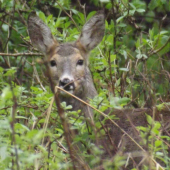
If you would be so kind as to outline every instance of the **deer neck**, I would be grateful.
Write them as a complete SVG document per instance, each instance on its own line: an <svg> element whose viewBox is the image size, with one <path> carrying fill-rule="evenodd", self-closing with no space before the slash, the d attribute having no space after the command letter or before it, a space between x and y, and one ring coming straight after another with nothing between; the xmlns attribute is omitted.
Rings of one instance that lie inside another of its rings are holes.
<svg viewBox="0 0 170 170"><path fill-rule="evenodd" d="M87 69L83 84L82 83L82 88L80 92L81 93L76 94L76 98L77 97L82 100L88 103L90 97L91 99L94 98L97 94L97 92L94 86L94 85L91 74L89 69ZM76 111L81 110L82 113L85 114L86 117L91 117L93 114L92 109L90 107L83 103L79 100L71 96L60 96L60 101L62 102L66 102L67 105L71 105L72 107L71 111Z"/></svg>

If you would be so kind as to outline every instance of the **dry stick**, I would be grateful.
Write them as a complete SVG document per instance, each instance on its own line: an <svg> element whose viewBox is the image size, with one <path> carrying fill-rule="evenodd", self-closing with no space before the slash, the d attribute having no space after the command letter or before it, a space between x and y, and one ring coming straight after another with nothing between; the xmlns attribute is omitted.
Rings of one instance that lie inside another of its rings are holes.
<svg viewBox="0 0 170 170"><path fill-rule="evenodd" d="M42 84L39 77L37 70L35 66L35 64L33 64L33 68L35 76L43 91L47 91L46 90Z"/></svg>
<svg viewBox="0 0 170 170"><path fill-rule="evenodd" d="M0 53L0 56L11 56L15 57L22 56L45 56L41 53Z"/></svg>
<svg viewBox="0 0 170 170"><path fill-rule="evenodd" d="M72 161L73 165L73 169L75 170L77 169L75 165L75 161L73 160L75 160L72 147L70 141L69 133L69 129L65 116L63 108L60 106L60 103L57 91L57 90L56 88L54 95L55 102L57 107L58 111L63 127L66 140L69 151L70 157Z"/></svg>
<svg viewBox="0 0 170 170"><path fill-rule="evenodd" d="M10 82L11 88L11 89L13 97L13 101L14 103L12 107L12 121L10 123L12 131L12 144L14 147L16 160L17 170L20 170L19 161L18 152L16 144L15 131L15 126L14 128L15 124L15 115L17 108L18 105L17 102L16 96L14 94L13 88ZM14 162L12 158L12 170L13 170Z"/></svg>
<svg viewBox="0 0 170 170"><path fill-rule="evenodd" d="M87 165L83 163L78 159L77 158L74 154L73 151L73 147L71 145L71 137L68 136L70 136L69 133L69 126L66 120L63 108L60 106L60 102L58 96L57 89L55 89L54 97L58 110L59 115L62 122L63 127L65 135L66 141L68 146L70 157L73 163L73 166L74 170L78 170L77 169L75 165L75 160L77 160L85 170L90 170L90 167Z"/></svg>
<svg viewBox="0 0 170 170"><path fill-rule="evenodd" d="M126 135L139 147L142 151L146 152L132 137L125 131L114 121L107 115L99 110L92 106L86 102L82 100L74 95L63 89L58 86L55 86L56 88L68 94L76 99L80 101L86 105L87 105L93 109L98 112L105 117L106 117L116 126ZM159 164L152 158L151 158L153 162L157 165L159 165L159 167L163 170L165 169Z"/></svg>
<svg viewBox="0 0 170 170"><path fill-rule="evenodd" d="M115 83L113 80L112 71L111 63L111 59L110 50L109 51L108 63L109 65L109 75L111 80L112 92L115 97L115 85L114 87Z"/></svg>
<svg viewBox="0 0 170 170"><path fill-rule="evenodd" d="M43 131L44 129L43 136L44 134L45 136L45 132L46 132L49 119L52 107L54 101L54 97L53 97L50 103L50 105L48 109L47 114L44 125L43 126ZM42 142L42 146L44 142L44 135L43 137Z"/></svg>
<svg viewBox="0 0 170 170"><path fill-rule="evenodd" d="M12 33L12 29L10 26L8 29L8 35L7 40L4 47L3 52L4 50L5 52L6 46L8 50L8 43L10 39ZM12 9L13 7L12 11L12 15L10 19L12 20L11 23L12 26L14 22L15 5L15 2L16 4L15 0L13 0L13 5Z"/></svg>
<svg viewBox="0 0 170 170"><path fill-rule="evenodd" d="M58 144L61 150L62 148L63 152L68 153L68 151L62 144L62 143L57 140L56 141Z"/></svg>
<svg viewBox="0 0 170 170"><path fill-rule="evenodd" d="M84 15L85 19L85 23L87 18L86 17L86 12L85 8L86 4L82 5L80 1L81 0L77 0L79 5L83 10Z"/></svg>

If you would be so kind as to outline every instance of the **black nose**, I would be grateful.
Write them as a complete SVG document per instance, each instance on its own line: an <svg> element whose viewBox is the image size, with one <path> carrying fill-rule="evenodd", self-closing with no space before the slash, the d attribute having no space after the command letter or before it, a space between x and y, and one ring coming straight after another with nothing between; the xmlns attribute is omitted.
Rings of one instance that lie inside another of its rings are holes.
<svg viewBox="0 0 170 170"><path fill-rule="evenodd" d="M59 81L59 86L64 88L64 89L68 91L76 89L75 88L74 82L68 79L69 78L65 78Z"/></svg>

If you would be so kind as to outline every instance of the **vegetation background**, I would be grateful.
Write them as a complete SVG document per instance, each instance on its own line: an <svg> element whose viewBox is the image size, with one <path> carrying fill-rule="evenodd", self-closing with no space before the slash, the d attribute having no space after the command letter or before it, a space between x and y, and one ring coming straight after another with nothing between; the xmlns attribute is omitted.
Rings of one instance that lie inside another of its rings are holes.
<svg viewBox="0 0 170 170"><path fill-rule="evenodd" d="M82 27L88 19L94 15L98 10L105 9L106 17L105 26L106 24L105 36L99 46L91 52L90 59L90 66L96 88L99 94L95 99L91 100L90 104L104 112L108 107L112 109L125 107L134 108L149 108L156 107L161 110L164 106L169 109L170 95L170 0L91 0L87 1L83 0L12 0L0 0L0 170L14 169L21 170L44 169L50 170L57 169L71 169L72 164L70 160L67 146L63 134L63 127L59 118L55 104L52 104L53 95L48 82L48 78L45 73L43 64L41 62L42 55L31 45L27 29L27 19L30 12L34 10L37 14L50 28L53 34L59 42L64 42L75 41L78 37ZM100 162L100 158L101 150L93 145L92 139L87 141L87 137L93 139L94 135L89 133L85 123L82 123L84 118L76 113L67 111L71 108L62 102L62 105L66 111L66 115L73 129L78 129L79 133L74 140L75 143L81 142L85 146L80 148L82 161L88 162L89 169L94 169L96 164ZM170 136L168 130L165 136L160 134L160 122L157 122L156 126L149 138L153 141L148 145L152 156L163 161L165 165L164 169L170 170L170 159L168 155ZM118 169L127 162L126 158L116 155L113 159L107 162L103 163L104 169ZM145 127L140 128L143 139L150 129ZM93 155L88 155L87 148L93 147ZM100 128L101 125L96 116L96 127ZM151 117L148 117L148 123L152 122ZM149 169L146 165L143 169Z"/></svg>

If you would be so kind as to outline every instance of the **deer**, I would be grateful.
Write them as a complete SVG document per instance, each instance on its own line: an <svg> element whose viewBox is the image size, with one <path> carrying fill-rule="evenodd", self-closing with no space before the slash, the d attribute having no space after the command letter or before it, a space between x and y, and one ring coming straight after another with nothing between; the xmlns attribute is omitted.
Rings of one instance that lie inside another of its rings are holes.
<svg viewBox="0 0 170 170"><path fill-rule="evenodd" d="M65 101L67 105L72 105L72 111L76 111L80 110L85 116L87 118L93 119L93 109L70 95L69 93L75 96L86 102L93 98L97 95L97 91L95 87L89 67L89 62L88 60L90 51L96 47L102 40L104 36L105 28L105 16L103 12L99 11L91 18L86 22L82 29L81 33L79 37L75 42L71 42L60 44L53 36L48 26L33 12L29 15L28 22L28 30L31 41L34 47L44 54L52 84L52 91L54 91L54 86L56 85L70 93L63 92L65 91L60 90L58 95L61 102ZM110 129L104 137L104 142L100 142L106 147L106 154L114 156L116 152L124 152L129 153L135 151L139 151L141 149L132 142L130 136L135 139L137 144L141 139L138 131L135 126L147 126L147 122L145 113L153 116L153 110L146 108L144 109L132 109L114 110L113 114L119 118L114 125L110 120L106 121L105 129ZM161 112L155 109L155 120L160 120L166 124L170 116L167 112ZM135 157L140 157L138 163L143 162L143 157L140 155ZM109 147L108 142L112 143L111 147ZM164 115L161 117L161 113Z"/></svg>
<svg viewBox="0 0 170 170"><path fill-rule="evenodd" d="M105 24L104 14L100 12L97 14L86 23L83 28L81 34L79 38L76 42L71 43L59 44L53 37L49 28L34 14L30 15L28 22L28 29L31 40L33 45L46 56L49 60L49 70L53 84L58 85L62 88L80 98L85 101L89 98L92 98L98 94L93 83L92 77L88 65L88 55L91 50L97 46L104 36ZM72 105L73 109L71 110L82 110L86 117L92 117L92 110L85 105L81 103L77 100L71 97L67 94L61 91L60 92L59 97L61 102L64 101L69 105Z"/></svg>

